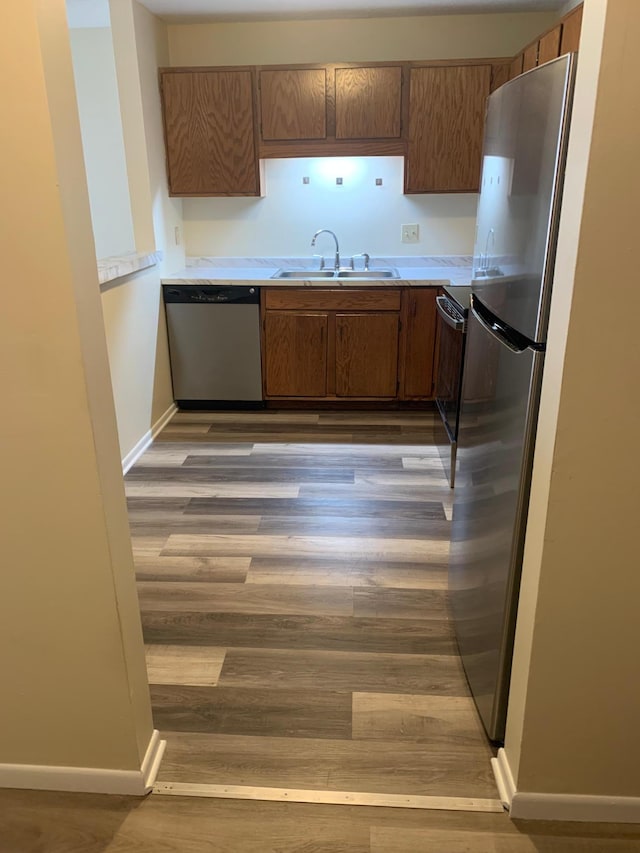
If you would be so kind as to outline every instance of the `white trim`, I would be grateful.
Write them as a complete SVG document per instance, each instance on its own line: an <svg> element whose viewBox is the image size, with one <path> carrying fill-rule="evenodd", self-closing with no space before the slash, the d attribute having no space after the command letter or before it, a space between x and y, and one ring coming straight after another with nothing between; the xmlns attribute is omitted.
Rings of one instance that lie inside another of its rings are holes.
<svg viewBox="0 0 640 853"><path fill-rule="evenodd" d="M527 792L516 792L513 797L510 812L511 818L518 819L593 822L640 823L640 797L633 797L594 795L554 794Z"/></svg>
<svg viewBox="0 0 640 853"><path fill-rule="evenodd" d="M517 791L505 749L500 748L497 758L492 759L492 767L502 802L509 811L511 819L594 822L640 823L640 797L566 794L562 793L544 793Z"/></svg>
<svg viewBox="0 0 640 853"><path fill-rule="evenodd" d="M150 792L167 742L160 740L158 731L154 729L140 770L120 770L100 768L12 764L0 764L0 788L7 788L41 790L144 796Z"/></svg>
<svg viewBox="0 0 640 853"><path fill-rule="evenodd" d="M161 740L159 731L154 729L145 754L141 767L141 772L145 793L149 793L152 789L156 779L160 764L166 748L166 740Z"/></svg>
<svg viewBox="0 0 640 853"><path fill-rule="evenodd" d="M504 811L500 800L473 798L466 798L337 791L296 789L230 785L187 783L177 782L164 782L154 785L153 794L164 795L234 799L344 805L368 806L500 813Z"/></svg>
<svg viewBox="0 0 640 853"><path fill-rule="evenodd" d="M508 762L507 755L504 748L500 748L497 753L497 757L491 759L491 764L500 797L504 807L509 810L516 790L512 772Z"/></svg>
<svg viewBox="0 0 640 853"><path fill-rule="evenodd" d="M128 454L123 458L122 463L123 475L125 475L151 444L154 439L171 419L178 410L176 405L173 402L171 405L146 433L142 437Z"/></svg>

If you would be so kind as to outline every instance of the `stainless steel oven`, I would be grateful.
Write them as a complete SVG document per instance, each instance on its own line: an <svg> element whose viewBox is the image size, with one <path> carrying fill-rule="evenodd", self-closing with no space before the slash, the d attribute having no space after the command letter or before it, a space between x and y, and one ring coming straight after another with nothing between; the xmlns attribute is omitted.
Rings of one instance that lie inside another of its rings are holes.
<svg viewBox="0 0 640 853"><path fill-rule="evenodd" d="M456 456L462 380L466 339L466 321L470 288L465 287L447 288L436 300L438 316L438 335L439 345L436 380L436 402L441 421L437 443L440 450L442 461L452 489L455 484Z"/></svg>

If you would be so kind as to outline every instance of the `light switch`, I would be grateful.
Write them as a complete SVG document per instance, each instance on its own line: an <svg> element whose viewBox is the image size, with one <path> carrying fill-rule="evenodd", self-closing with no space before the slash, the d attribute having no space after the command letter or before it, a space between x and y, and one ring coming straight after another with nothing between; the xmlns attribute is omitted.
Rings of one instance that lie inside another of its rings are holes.
<svg viewBox="0 0 640 853"><path fill-rule="evenodd" d="M403 224L401 227L401 242L406 243L415 243L419 242L419 224Z"/></svg>

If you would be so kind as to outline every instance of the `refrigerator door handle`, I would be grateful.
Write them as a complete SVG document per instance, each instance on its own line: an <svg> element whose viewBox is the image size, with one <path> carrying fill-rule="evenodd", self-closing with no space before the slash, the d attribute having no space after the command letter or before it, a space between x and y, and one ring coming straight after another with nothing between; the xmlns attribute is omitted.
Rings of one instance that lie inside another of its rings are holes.
<svg viewBox="0 0 640 853"><path fill-rule="evenodd" d="M472 294L471 301L471 311L483 328L497 340L511 351L515 353L521 353L530 348L536 351L544 351L544 345L532 341L508 325L502 322L479 301L476 296Z"/></svg>

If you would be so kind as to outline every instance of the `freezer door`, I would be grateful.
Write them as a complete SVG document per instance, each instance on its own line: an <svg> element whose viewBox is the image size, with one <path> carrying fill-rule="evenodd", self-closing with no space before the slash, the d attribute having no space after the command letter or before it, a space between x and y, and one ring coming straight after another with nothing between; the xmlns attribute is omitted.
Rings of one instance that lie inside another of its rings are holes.
<svg viewBox="0 0 640 853"><path fill-rule="evenodd" d="M557 233L568 128L568 117L573 81L573 56L567 55L516 78L493 93L488 100L481 185L478 208L472 289L486 306L510 326L533 341L545 341Z"/></svg>
<svg viewBox="0 0 640 853"><path fill-rule="evenodd" d="M501 342L471 311L469 320L458 446L458 469L454 501L449 579L451 606L459 648L470 687L489 737L500 742L503 738L529 485L534 431L543 354L527 348L519 352Z"/></svg>

